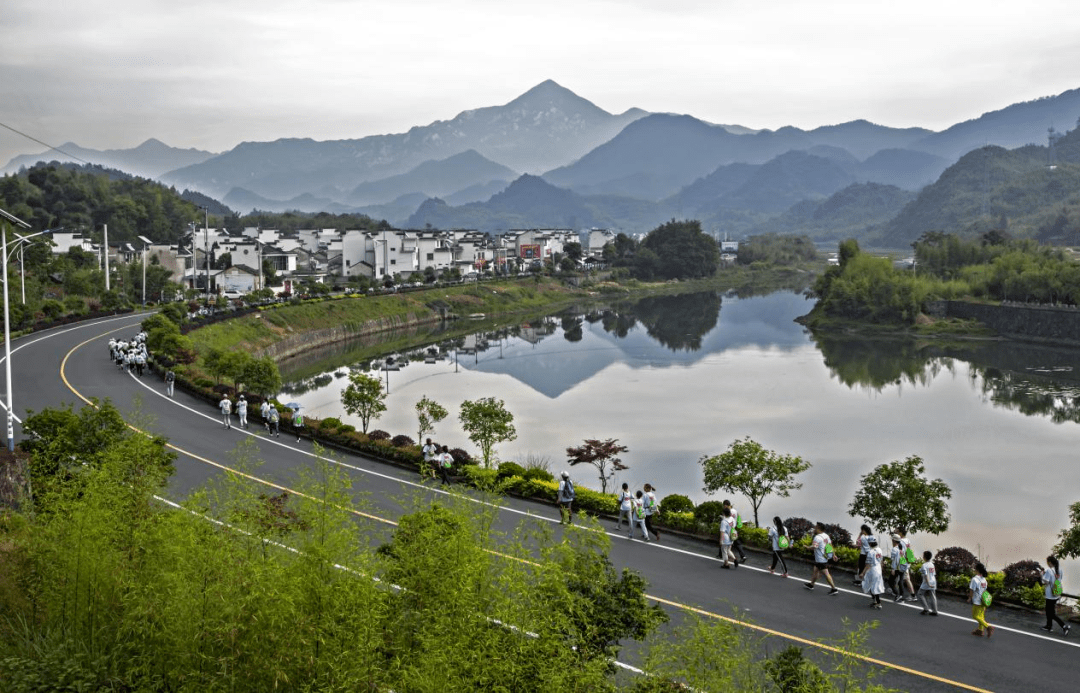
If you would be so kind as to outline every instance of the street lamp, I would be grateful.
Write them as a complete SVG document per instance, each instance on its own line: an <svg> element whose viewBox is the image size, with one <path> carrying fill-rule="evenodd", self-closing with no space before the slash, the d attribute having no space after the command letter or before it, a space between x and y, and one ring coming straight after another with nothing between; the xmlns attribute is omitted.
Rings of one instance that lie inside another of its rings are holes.
<svg viewBox="0 0 1080 693"><path fill-rule="evenodd" d="M152 243L152 241L144 236L139 235L138 239L143 242L144 246L143 250L142 273L142 304L145 309L146 303L146 275L147 253L148 248Z"/></svg>
<svg viewBox="0 0 1080 693"><path fill-rule="evenodd" d="M3 290L5 361L6 399L7 408L6 415L6 425L7 445L9 452L14 452L13 407L11 362L10 341L10 319L8 290L7 253L7 225L12 224L19 228L30 229L29 224L1 209L0 210L0 219L4 222L0 229L0 255L3 259L2 278L4 286Z"/></svg>
<svg viewBox="0 0 1080 693"><path fill-rule="evenodd" d="M16 247L19 253L20 267L20 276L21 304L26 305L25 290L24 253L25 241L30 238L64 229L60 229L48 229L41 232L25 236L16 233L17 243Z"/></svg>

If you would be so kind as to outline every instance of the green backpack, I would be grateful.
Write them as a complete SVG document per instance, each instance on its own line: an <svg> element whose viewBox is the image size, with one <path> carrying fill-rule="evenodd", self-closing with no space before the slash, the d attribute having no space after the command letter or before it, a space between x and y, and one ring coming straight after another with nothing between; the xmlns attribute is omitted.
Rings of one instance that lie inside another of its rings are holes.
<svg viewBox="0 0 1080 693"><path fill-rule="evenodd" d="M1063 594L1063 590L1062 583L1060 577L1056 577L1051 588L1051 592L1054 597L1059 597Z"/></svg>
<svg viewBox="0 0 1080 693"><path fill-rule="evenodd" d="M991 606L992 602L992 596L988 590L984 590L981 596L981 601L983 606L987 607Z"/></svg>
<svg viewBox="0 0 1080 693"><path fill-rule="evenodd" d="M782 535L777 537L777 545L780 550L785 550L789 548L790 544L788 537L786 535Z"/></svg>

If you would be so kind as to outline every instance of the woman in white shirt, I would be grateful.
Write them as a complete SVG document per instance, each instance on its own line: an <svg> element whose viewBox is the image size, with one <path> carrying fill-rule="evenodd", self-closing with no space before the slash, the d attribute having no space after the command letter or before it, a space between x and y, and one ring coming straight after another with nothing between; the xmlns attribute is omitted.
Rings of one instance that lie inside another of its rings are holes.
<svg viewBox="0 0 1080 693"><path fill-rule="evenodd" d="M1047 566L1041 580L1044 587L1046 624L1040 629L1052 633L1054 621L1062 627L1064 634L1068 635L1071 627L1062 620L1056 613L1058 600L1061 595L1063 574L1058 560L1055 556L1051 555L1046 558Z"/></svg>
<svg viewBox="0 0 1080 693"><path fill-rule="evenodd" d="M866 523L860 526L860 533L856 539L856 544L859 549L859 555L856 575L862 575L866 564L869 547L868 541L872 534L872 530ZM862 581L858 578L853 579L856 585Z"/></svg>
<svg viewBox="0 0 1080 693"><path fill-rule="evenodd" d="M633 521L631 513L633 495L629 490L628 483L624 482L618 498L619 502L619 515L616 530L621 529L623 518L626 518L628 527L632 533L633 527Z"/></svg>
<svg viewBox="0 0 1080 693"><path fill-rule="evenodd" d="M924 615L938 616L936 593L936 568L932 560L932 553L928 550L923 552L923 563L920 568L921 582L918 594L923 604L924 608L920 613Z"/></svg>
<svg viewBox="0 0 1080 693"><path fill-rule="evenodd" d="M875 537L871 535L868 537L866 558L864 562L864 567L860 574L862 589L872 597L871 608L881 609L880 597L885 592L885 588L882 571L883 556Z"/></svg>
<svg viewBox="0 0 1080 693"><path fill-rule="evenodd" d="M985 618L986 607L983 602L983 595L987 588L987 570L981 562L975 565L976 572L969 584L969 601L972 605L972 615L979 626L971 633L976 636L983 636L984 630L988 638L992 636L994 628L988 624Z"/></svg>

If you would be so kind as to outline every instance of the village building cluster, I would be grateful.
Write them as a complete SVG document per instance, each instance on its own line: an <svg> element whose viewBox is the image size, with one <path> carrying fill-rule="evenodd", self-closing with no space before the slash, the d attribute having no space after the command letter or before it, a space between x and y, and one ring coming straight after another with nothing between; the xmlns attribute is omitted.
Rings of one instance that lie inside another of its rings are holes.
<svg viewBox="0 0 1080 693"><path fill-rule="evenodd" d="M261 267L273 268L280 287L302 282L344 282L361 277L375 281L389 277L398 282L418 279L430 270L437 275L455 269L463 276L488 272L503 274L523 272L565 253L567 243L582 242L583 256L578 262L585 268L601 259L604 246L614 241L615 233L597 228L581 234L571 229L513 229L497 236L474 230L367 230L303 229L291 232L251 227L234 234L222 229L192 228L179 244L125 242L108 244L108 261L111 267L144 259L171 271L171 281L192 289L205 290L208 280L211 293L244 294L264 288ZM102 246L78 232L53 232L54 254L67 253L73 246L96 255L103 264ZM219 261L228 253L227 268Z"/></svg>

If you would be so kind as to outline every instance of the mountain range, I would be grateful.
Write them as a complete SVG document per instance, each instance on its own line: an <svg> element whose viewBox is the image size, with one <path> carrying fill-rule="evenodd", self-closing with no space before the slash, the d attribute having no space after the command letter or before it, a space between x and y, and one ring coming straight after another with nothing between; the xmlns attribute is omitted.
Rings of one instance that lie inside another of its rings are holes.
<svg viewBox="0 0 1080 693"><path fill-rule="evenodd" d="M70 143L61 148L74 156L213 197L238 210L362 213L402 226L466 227L494 231L522 226L601 227L640 233L671 217L699 218L709 230L738 234L767 229L785 229L827 238L841 230L879 235L879 241L902 244L919 225L957 226L971 207L960 203L961 213L940 199L943 189L962 192L950 170L971 168L971 150L992 145L1006 151L1045 140L1050 124L1072 124L1080 112L1080 90L1010 106L937 132L919 128L891 128L859 120L807 130L791 127L768 130L710 123L685 114L649 113L636 108L614 115L548 79L505 105L475 109L402 133L323 142L306 139L246 142L222 154L173 148L153 139L131 150L91 151ZM53 152L14 158L4 170L11 172L39 160L63 159ZM1031 147L1023 165L1048 157L1045 147ZM1073 146L1071 132L1058 146Z"/></svg>

